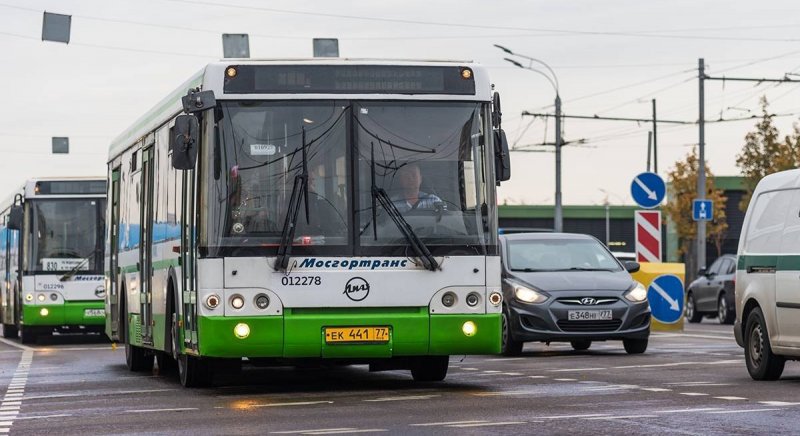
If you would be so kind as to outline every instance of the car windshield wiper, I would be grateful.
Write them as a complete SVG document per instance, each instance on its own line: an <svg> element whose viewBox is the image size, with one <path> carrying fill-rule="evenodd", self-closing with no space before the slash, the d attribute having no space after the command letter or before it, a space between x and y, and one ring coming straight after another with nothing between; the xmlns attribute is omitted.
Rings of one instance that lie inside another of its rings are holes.
<svg viewBox="0 0 800 436"><path fill-rule="evenodd" d="M511 271L518 272L536 272L547 271L549 270L531 268L527 267L525 268L511 268Z"/></svg>
<svg viewBox="0 0 800 436"><path fill-rule="evenodd" d="M69 280L88 262L96 256L102 249L101 247L97 247L90 255L85 258L78 264L69 271L59 278L61 282Z"/></svg>
<svg viewBox="0 0 800 436"><path fill-rule="evenodd" d="M609 272L614 271L614 270L606 268L602 268L582 267L571 267L571 268L559 270L562 271L602 271Z"/></svg>
<svg viewBox="0 0 800 436"><path fill-rule="evenodd" d="M295 176L294 183L290 195L290 202L285 217L279 246L277 252L277 256L274 267L277 270L286 270L288 266L292 250L298 215L300 208L301 194L305 207L305 212L306 222L309 223L308 182L308 162L306 148L306 137L305 128L301 127L301 152L302 162L301 173Z"/></svg>
<svg viewBox="0 0 800 436"><path fill-rule="evenodd" d="M384 209L406 239L414 252L420 259L427 270L434 271L439 268L439 265L426 246L416 234L412 228L402 215L383 188L379 188L376 184L375 173L374 144L371 151L371 181L373 232L377 240L377 226L375 225L377 216L377 207L376 200Z"/></svg>

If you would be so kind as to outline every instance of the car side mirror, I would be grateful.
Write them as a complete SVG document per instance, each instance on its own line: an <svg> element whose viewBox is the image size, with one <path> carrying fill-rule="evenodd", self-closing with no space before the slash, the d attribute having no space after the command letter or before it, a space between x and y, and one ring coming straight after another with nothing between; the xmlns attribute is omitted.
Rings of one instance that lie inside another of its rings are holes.
<svg viewBox="0 0 800 436"><path fill-rule="evenodd" d="M640 265L638 262L632 261L624 261L624 266L627 272L631 273L635 273L639 271L640 269Z"/></svg>
<svg viewBox="0 0 800 436"><path fill-rule="evenodd" d="M706 276L708 275L707 270L706 268L700 268L698 271L698 276Z"/></svg>
<svg viewBox="0 0 800 436"><path fill-rule="evenodd" d="M510 180L511 174L509 145L504 131L502 128L494 131L495 147L495 174L497 183Z"/></svg>
<svg viewBox="0 0 800 436"><path fill-rule="evenodd" d="M198 151L199 127L199 122L196 116L192 115L181 115L176 118L175 126L172 130L174 136L173 141L172 165L175 169L184 170L189 170L194 168L196 163Z"/></svg>
<svg viewBox="0 0 800 436"><path fill-rule="evenodd" d="M7 227L12 230L21 230L23 221L23 207L18 205L16 206L12 206L10 209Z"/></svg>

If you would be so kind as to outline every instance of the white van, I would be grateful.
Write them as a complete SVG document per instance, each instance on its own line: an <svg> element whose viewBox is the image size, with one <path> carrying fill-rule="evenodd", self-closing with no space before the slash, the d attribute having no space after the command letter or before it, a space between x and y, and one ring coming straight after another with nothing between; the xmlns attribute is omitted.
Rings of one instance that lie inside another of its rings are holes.
<svg viewBox="0 0 800 436"><path fill-rule="evenodd" d="M737 343L744 348L747 369L754 380L774 380L779 378L783 372L785 360L800 360L800 170L790 170L769 175L760 181L754 192L747 211L739 243L735 289L737 319L734 328Z"/></svg>

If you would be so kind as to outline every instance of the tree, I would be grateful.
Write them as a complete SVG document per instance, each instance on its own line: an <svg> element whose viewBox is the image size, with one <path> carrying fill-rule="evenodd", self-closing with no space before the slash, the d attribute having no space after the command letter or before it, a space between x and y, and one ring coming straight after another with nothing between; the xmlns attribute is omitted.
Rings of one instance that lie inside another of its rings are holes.
<svg viewBox="0 0 800 436"><path fill-rule="evenodd" d="M675 224L680 243L678 250L678 256L684 256L690 252L691 245L696 238L696 223L692 218L692 212L693 200L697 198L697 184L699 161L696 147L684 159L675 163L675 167L668 173L669 189L668 201L663 209L671 221ZM707 224L706 232L708 239L714 243L717 250L717 254L721 256L722 246L728 227L725 210L726 199L722 190L714 189L714 176L706 164L706 199L712 200L713 208L713 220Z"/></svg>
<svg viewBox="0 0 800 436"><path fill-rule="evenodd" d="M762 114L760 120L755 126L755 130L745 135L745 143L741 151L736 158L736 164L741 170L747 192L743 197L739 207L743 212L747 208L753 191L760 180L768 174L789 169L797 168L800 161L798 154L800 147L800 130L796 124L794 128L794 135L785 137L781 140L779 131L773 124L774 114L768 113L768 102L766 97L761 97L761 104Z"/></svg>

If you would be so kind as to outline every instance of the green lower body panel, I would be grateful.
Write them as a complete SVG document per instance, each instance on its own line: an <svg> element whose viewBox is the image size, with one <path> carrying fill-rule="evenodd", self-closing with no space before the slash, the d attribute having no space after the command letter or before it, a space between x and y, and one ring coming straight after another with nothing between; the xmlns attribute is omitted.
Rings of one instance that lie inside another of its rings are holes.
<svg viewBox="0 0 800 436"><path fill-rule="evenodd" d="M92 302L86 301L80 302L67 302L62 304L48 305L23 305L22 324L28 326L76 326L80 325L87 326L102 326L105 322L105 315L99 316L88 315L87 310L104 310L104 305L103 301Z"/></svg>
<svg viewBox="0 0 800 436"><path fill-rule="evenodd" d="M385 308L358 310L346 309L286 309L284 316L258 317L200 317L198 325L199 354L212 357L340 358L361 359L433 355L476 354L496 354L500 352L501 330L501 318L499 314L468 315L430 315L427 307L419 308ZM325 337L325 327L356 327L360 326L389 327L389 339L378 343L327 343ZM249 336L239 339L233 331L240 322L249 326ZM470 335L465 334L463 327L470 320L474 325L474 329L468 331Z"/></svg>

